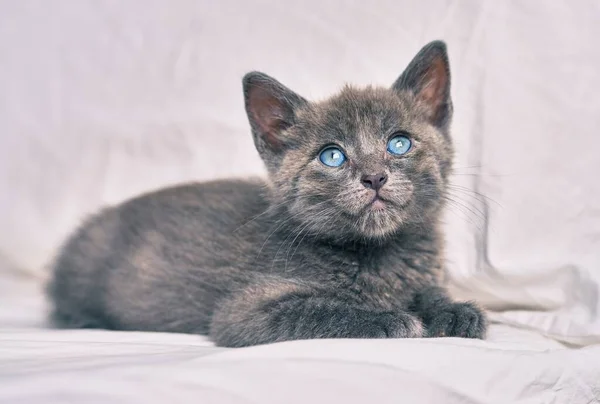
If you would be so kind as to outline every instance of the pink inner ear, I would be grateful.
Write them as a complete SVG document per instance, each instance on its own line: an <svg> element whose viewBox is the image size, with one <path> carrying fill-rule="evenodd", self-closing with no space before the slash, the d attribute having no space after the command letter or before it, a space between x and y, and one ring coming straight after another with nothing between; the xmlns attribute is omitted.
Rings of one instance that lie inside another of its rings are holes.
<svg viewBox="0 0 600 404"><path fill-rule="evenodd" d="M258 88L250 93L249 98L249 108L256 124L265 142L272 148L278 148L283 144L278 137L279 132L283 129L285 122L283 118L283 111L281 103L277 98L266 92Z"/></svg>
<svg viewBox="0 0 600 404"><path fill-rule="evenodd" d="M441 58L436 58L431 64L425 75L424 79L425 83L417 95L421 99L429 106L433 119L437 119L438 115L446 97L445 93L448 82L448 76L444 62Z"/></svg>

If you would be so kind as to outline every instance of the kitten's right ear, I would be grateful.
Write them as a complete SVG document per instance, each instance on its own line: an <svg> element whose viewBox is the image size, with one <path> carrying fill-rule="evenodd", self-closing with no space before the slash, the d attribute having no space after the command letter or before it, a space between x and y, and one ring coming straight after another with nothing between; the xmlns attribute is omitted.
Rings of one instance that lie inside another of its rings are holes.
<svg viewBox="0 0 600 404"><path fill-rule="evenodd" d="M250 72L243 77L243 87L246 110L251 127L256 147L262 157L269 166L275 156L280 154L285 149L286 143L285 130L295 123L296 110L307 103L306 100L266 74L258 72Z"/></svg>

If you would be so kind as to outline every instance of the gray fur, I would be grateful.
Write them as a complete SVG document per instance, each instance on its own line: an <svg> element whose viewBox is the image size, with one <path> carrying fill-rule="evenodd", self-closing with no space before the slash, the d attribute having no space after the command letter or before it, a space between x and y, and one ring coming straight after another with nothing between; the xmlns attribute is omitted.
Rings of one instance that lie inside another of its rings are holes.
<svg viewBox="0 0 600 404"><path fill-rule="evenodd" d="M65 244L55 260L53 278L48 289L53 305L53 320L58 326L196 333L209 335L218 345L238 347L295 339L324 338L369 338L439 336L484 337L486 318L473 303L452 302L440 284L444 265L440 219L453 153L449 130L452 111L449 70L445 44L433 41L423 49L391 88L345 88L338 94L323 102L309 102L265 74L253 72L243 78L246 107L256 147L270 174L266 180L230 180L178 186L149 193L102 211L88 219ZM327 167L318 160L319 151L331 143L341 147L349 158L340 168ZM395 133L404 133L413 140L413 149L402 157L386 152L387 140ZM379 191L363 186L361 176L383 173L388 179ZM374 209L370 204L376 194L383 198L384 208Z"/></svg>

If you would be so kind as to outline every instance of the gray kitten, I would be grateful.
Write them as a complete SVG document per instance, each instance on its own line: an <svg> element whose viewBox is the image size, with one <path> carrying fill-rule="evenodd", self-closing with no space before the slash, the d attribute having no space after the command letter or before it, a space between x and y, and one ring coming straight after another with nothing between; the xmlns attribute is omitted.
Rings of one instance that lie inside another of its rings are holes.
<svg viewBox="0 0 600 404"><path fill-rule="evenodd" d="M449 130L452 112L449 66L444 42L432 42L422 49L391 88L345 88L338 94L323 102L309 102L264 73L251 72L243 78L245 103L256 147L270 174L265 181L228 180L178 186L153 192L106 209L87 220L67 242L54 263L54 275L49 287L55 325L69 327L162 331L207 334L220 346L239 347L296 339L325 338L484 337L487 321L477 305L452 301L441 285L444 262L440 219L453 153Z"/></svg>

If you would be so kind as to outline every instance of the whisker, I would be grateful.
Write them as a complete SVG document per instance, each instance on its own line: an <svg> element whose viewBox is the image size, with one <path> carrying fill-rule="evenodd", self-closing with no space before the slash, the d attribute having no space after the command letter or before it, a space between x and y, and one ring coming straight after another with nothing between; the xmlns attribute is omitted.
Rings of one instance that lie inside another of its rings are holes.
<svg viewBox="0 0 600 404"><path fill-rule="evenodd" d="M269 233L267 237L262 244L256 257L257 258L259 257L261 253L271 236L275 234L283 225L292 220L297 216L301 214L303 212L298 212L298 213L291 215L284 220L280 223L276 223L277 227L271 231Z"/></svg>
<svg viewBox="0 0 600 404"><path fill-rule="evenodd" d="M289 247L290 249L294 242L297 238L302 232L302 231L310 225L310 222L305 224L303 223L298 226L296 226L295 230L291 230L279 246L272 260L271 266L271 270L273 270L276 261L280 251L286 245L286 241L292 236L296 235L295 236L291 243L289 244L288 249ZM287 262L286 260L285 266L287 267Z"/></svg>
<svg viewBox="0 0 600 404"><path fill-rule="evenodd" d="M461 199L459 195L448 193L442 197L447 200L451 200L454 202L459 204L470 211L473 215L479 218L485 218L486 216L485 212L478 207L474 204L468 202Z"/></svg>
<svg viewBox="0 0 600 404"><path fill-rule="evenodd" d="M263 243L257 257L259 256L270 237L285 224L287 223L299 215L306 214L306 212L298 212L295 214L291 215L285 220L281 223L272 231L270 233ZM273 259L274 262L281 248L285 242L294 231L290 231L290 235L289 233L279 247ZM312 206L313 208L315 207L331 201L334 198L332 198L320 202ZM295 227L298 229L300 226ZM272 267L273 269L273 264Z"/></svg>
<svg viewBox="0 0 600 404"><path fill-rule="evenodd" d="M269 206L265 211L255 216L241 225L236 228L232 233L234 233L250 223L254 222L256 220L266 214L281 206L298 200L304 198L309 198L309 196L294 196L292 197L286 198L282 201L281 202L274 205Z"/></svg>
<svg viewBox="0 0 600 404"><path fill-rule="evenodd" d="M319 222L313 222L303 228L294 239L290 245L286 257L286 262L284 268L284 272L288 272L287 271L288 260L290 260L289 253L295 241L299 236L302 232L308 228L308 230L300 240L297 245L291 257L292 258L302 242L305 238L310 232ZM334 208L326 208L313 216L320 216L325 214L333 213L338 209ZM327 218L326 222L329 220Z"/></svg>
<svg viewBox="0 0 600 404"><path fill-rule="evenodd" d="M482 198L486 201L492 202L493 203L502 208L504 207L498 202L492 198L483 194L479 192L466 187L455 184L448 184L448 187L454 190L462 192L466 194L474 194L472 195L476 200L475 196Z"/></svg>
<svg viewBox="0 0 600 404"><path fill-rule="evenodd" d="M285 263L284 268L284 272L287 272L288 261L289 257L289 253L294 243L304 230L306 230L308 227L313 225L313 223L309 222L308 222L300 229L294 238L289 245L287 249ZM277 257L277 256L278 255L274 256Z"/></svg>
<svg viewBox="0 0 600 404"><path fill-rule="evenodd" d="M449 198L444 198L449 202L448 211L455 213L453 207L464 216L462 219L466 219L470 224L476 227L478 231L485 231L483 226L485 222L485 216L479 216L474 211L470 209L465 205L453 199Z"/></svg>

